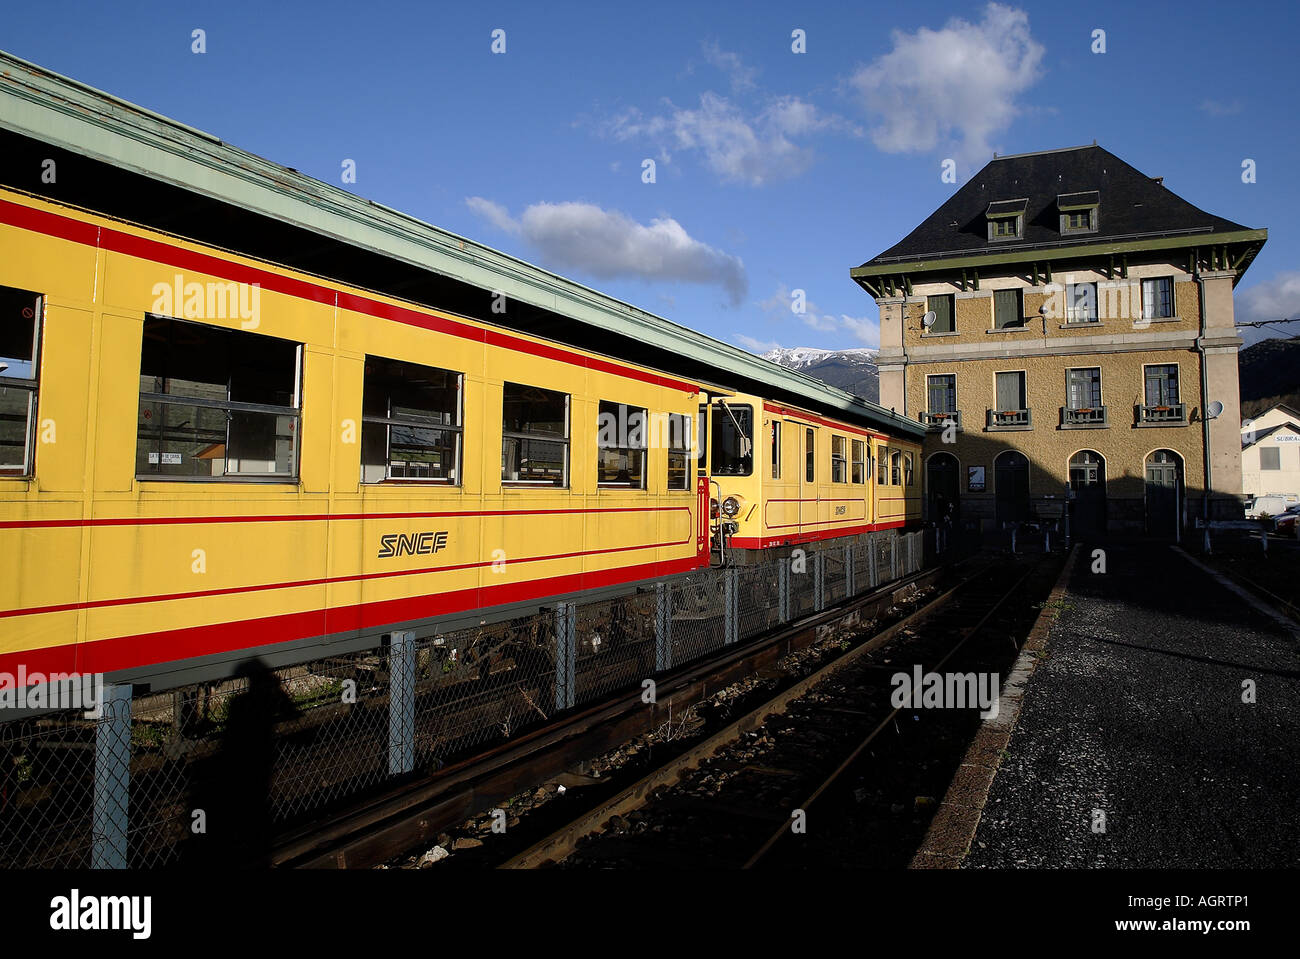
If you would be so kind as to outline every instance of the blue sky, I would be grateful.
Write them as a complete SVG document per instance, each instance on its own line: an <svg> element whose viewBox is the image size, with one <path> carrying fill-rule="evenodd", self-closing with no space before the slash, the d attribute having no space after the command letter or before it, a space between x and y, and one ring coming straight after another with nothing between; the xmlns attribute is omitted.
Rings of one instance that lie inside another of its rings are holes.
<svg viewBox="0 0 1300 959"><path fill-rule="evenodd" d="M1300 30L1297 4L1267 1L1239 9L1208 3L820 3L652 4L200 3L12 4L0 25L0 48L221 137L235 145L548 268L711 335L760 351L775 346L877 346L878 309L847 272L896 242L957 188L940 180L942 160L956 158L960 184L996 152L1015 153L1097 142L1200 207L1251 227L1269 227L1270 239L1237 291L1238 320L1300 315L1299 183L1294 38ZM1244 158L1256 160L1257 183L1240 180ZM356 184L340 182L346 159L356 161ZM790 311L794 290L805 291L807 313ZM194 29L205 30L206 53L192 53ZM495 29L505 30L505 53L491 52ZM805 31L806 53L792 52L795 29ZM1091 52L1096 29L1105 30L1105 53ZM655 183L642 182L646 159L655 160Z"/></svg>

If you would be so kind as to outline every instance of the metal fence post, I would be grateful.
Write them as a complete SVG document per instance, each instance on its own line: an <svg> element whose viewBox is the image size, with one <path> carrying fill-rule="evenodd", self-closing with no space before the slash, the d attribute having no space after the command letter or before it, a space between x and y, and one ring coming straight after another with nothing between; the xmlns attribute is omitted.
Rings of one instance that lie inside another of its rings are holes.
<svg viewBox="0 0 1300 959"><path fill-rule="evenodd" d="M869 570L869 581L872 588L878 586L877 555L877 542L875 534L870 534L868 546Z"/></svg>
<svg viewBox="0 0 1300 959"><path fill-rule="evenodd" d="M555 707L557 711L572 707L576 701L576 605L571 603L558 603L555 610L556 657L555 668Z"/></svg>
<svg viewBox="0 0 1300 959"><path fill-rule="evenodd" d="M739 614L738 579L739 570L733 566L724 570L724 645L729 645L736 642L738 637L738 618Z"/></svg>
<svg viewBox="0 0 1300 959"><path fill-rule="evenodd" d="M129 808L132 708L132 687L128 684L112 684L104 687L101 715L95 727L95 766L92 825L93 843L91 865L93 869L124 869L128 867L127 844Z"/></svg>
<svg viewBox="0 0 1300 959"><path fill-rule="evenodd" d="M889 539L890 549L890 575L891 581L899 578L897 567L897 546L898 538L897 534L891 534Z"/></svg>
<svg viewBox="0 0 1300 959"><path fill-rule="evenodd" d="M391 634L389 653L389 775L399 775L411 772L414 768L416 645L414 632L400 631Z"/></svg>
<svg viewBox="0 0 1300 959"><path fill-rule="evenodd" d="M853 564L854 552L854 548L852 544L846 544L844 548L845 597L851 597L854 593L854 569Z"/></svg>
<svg viewBox="0 0 1300 959"><path fill-rule="evenodd" d="M824 594L824 567L825 551L819 550L814 555L814 609L819 612L823 610L825 605Z"/></svg>
<svg viewBox="0 0 1300 959"><path fill-rule="evenodd" d="M790 562L784 558L777 561L778 583L778 614L780 623L787 623L790 619Z"/></svg>
<svg viewBox="0 0 1300 959"><path fill-rule="evenodd" d="M657 583L655 587L656 599L656 673L671 669L671 597L669 583Z"/></svg>

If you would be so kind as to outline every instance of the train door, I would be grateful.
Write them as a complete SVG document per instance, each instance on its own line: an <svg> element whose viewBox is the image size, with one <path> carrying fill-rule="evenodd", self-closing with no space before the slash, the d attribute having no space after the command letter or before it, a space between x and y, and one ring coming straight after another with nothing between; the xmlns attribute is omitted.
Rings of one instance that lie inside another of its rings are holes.
<svg viewBox="0 0 1300 959"><path fill-rule="evenodd" d="M804 535L814 532L818 529L818 503L816 439L816 429L810 426L801 426L803 454L800 475L799 514L800 534Z"/></svg>

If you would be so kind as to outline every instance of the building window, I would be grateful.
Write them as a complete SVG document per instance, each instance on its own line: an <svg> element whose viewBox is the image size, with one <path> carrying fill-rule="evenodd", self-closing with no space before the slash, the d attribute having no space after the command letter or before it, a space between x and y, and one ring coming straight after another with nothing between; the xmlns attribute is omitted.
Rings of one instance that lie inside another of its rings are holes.
<svg viewBox="0 0 1300 959"><path fill-rule="evenodd" d="M955 412L957 408L955 400L955 374L927 375L927 411L930 415Z"/></svg>
<svg viewBox="0 0 1300 959"><path fill-rule="evenodd" d="M883 486L888 484L888 468L889 452L887 447L882 446L878 448L877 474L877 481L879 486Z"/></svg>
<svg viewBox="0 0 1300 959"><path fill-rule="evenodd" d="M1060 223L1060 232L1064 235L1088 233L1096 232L1097 226L1097 213L1096 208L1081 210L1071 210L1061 214Z"/></svg>
<svg viewBox="0 0 1300 959"><path fill-rule="evenodd" d="M692 455L692 418L684 414L668 414L668 465L667 486L668 490L686 490L690 488L689 468Z"/></svg>
<svg viewBox="0 0 1300 959"><path fill-rule="evenodd" d="M364 369L361 479L363 483L377 483L392 479L413 480L460 484L463 374L380 357L366 356Z"/></svg>
<svg viewBox="0 0 1300 959"><path fill-rule="evenodd" d="M847 442L845 437L837 435L831 435L831 479L833 483L847 483Z"/></svg>
<svg viewBox="0 0 1300 959"><path fill-rule="evenodd" d="M774 420L771 424L771 474L773 479L779 479L781 472L781 422Z"/></svg>
<svg viewBox="0 0 1300 959"><path fill-rule="evenodd" d="M995 372L995 407L988 411L988 429L996 429L1017 427L1026 428L1031 425L1030 413L1027 404L1025 379L1026 375L1024 371Z"/></svg>
<svg viewBox="0 0 1300 959"><path fill-rule="evenodd" d="M901 453L895 450L890 452L890 481L891 485L898 486L902 485L901 470Z"/></svg>
<svg viewBox="0 0 1300 959"><path fill-rule="evenodd" d="M914 485L913 461L912 454L904 454L903 461L904 485L909 487Z"/></svg>
<svg viewBox="0 0 1300 959"><path fill-rule="evenodd" d="M1151 407L1172 407L1179 404L1178 373L1178 364L1161 364L1144 366L1145 390L1146 404Z"/></svg>
<svg viewBox="0 0 1300 959"><path fill-rule="evenodd" d="M1261 470L1280 470L1280 448L1276 446L1260 448L1260 458Z"/></svg>
<svg viewBox="0 0 1300 959"><path fill-rule="evenodd" d="M1067 370L1068 396L1068 407L1072 410L1094 409L1101 407L1101 377L1099 368L1083 368Z"/></svg>
<svg viewBox="0 0 1300 959"><path fill-rule="evenodd" d="M40 331L43 312L43 299L39 294L0 286L0 476L27 476L33 472L33 451L38 392Z"/></svg>
<svg viewBox="0 0 1300 959"><path fill-rule="evenodd" d="M927 296L927 311L935 313L936 319L928 331L932 334L943 333L950 333L955 331L954 309L954 295L948 295Z"/></svg>
<svg viewBox="0 0 1300 959"><path fill-rule="evenodd" d="M994 292L994 329L1001 329L1022 328L1025 324L1022 305L1022 292L1018 290L999 290Z"/></svg>
<svg viewBox="0 0 1300 959"><path fill-rule="evenodd" d="M1173 318L1173 281L1171 277L1142 279L1142 315L1144 319Z"/></svg>
<svg viewBox="0 0 1300 959"><path fill-rule="evenodd" d="M815 431L808 427L805 431L805 458L806 482L813 482L815 478Z"/></svg>
<svg viewBox="0 0 1300 959"><path fill-rule="evenodd" d="M866 484L865 442L860 440L852 440L852 449L851 479L853 484Z"/></svg>
<svg viewBox="0 0 1300 959"><path fill-rule="evenodd" d="M697 470L702 473L707 473L708 439L708 407L702 403L698 409L699 414L698 421L699 436L696 448L696 462Z"/></svg>
<svg viewBox="0 0 1300 959"><path fill-rule="evenodd" d="M140 479L292 479L298 476L298 441L300 421L301 344L271 336L149 315L144 320L140 374L140 399L135 472Z"/></svg>
<svg viewBox="0 0 1300 959"><path fill-rule="evenodd" d="M598 410L597 433L597 486L642 489L646 489L646 409L609 401L600 401Z"/></svg>
<svg viewBox="0 0 1300 959"><path fill-rule="evenodd" d="M1018 216L1002 217L992 220L991 225L992 238L997 239L1015 238L1020 235L1019 225L1020 221Z"/></svg>
<svg viewBox="0 0 1300 959"><path fill-rule="evenodd" d="M737 406L720 401L713 411L713 424L712 471L713 475L748 476L752 474L753 448L753 415L751 406Z"/></svg>
<svg viewBox="0 0 1300 959"><path fill-rule="evenodd" d="M1097 282L1068 284L1066 290L1066 323L1093 323L1098 322Z"/></svg>
<svg viewBox="0 0 1300 959"><path fill-rule="evenodd" d="M1084 450L1075 454L1069 461L1069 478L1072 489L1098 486L1104 484L1104 463L1099 454L1090 450Z"/></svg>
<svg viewBox="0 0 1300 959"><path fill-rule="evenodd" d="M502 467L502 485L534 485L567 488L570 438L570 398L568 394L514 383L505 383L503 388Z"/></svg>

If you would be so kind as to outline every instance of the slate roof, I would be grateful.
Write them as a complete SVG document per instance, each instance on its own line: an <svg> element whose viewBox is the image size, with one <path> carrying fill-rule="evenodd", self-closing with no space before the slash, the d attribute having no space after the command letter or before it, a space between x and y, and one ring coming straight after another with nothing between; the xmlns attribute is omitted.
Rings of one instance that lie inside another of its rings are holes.
<svg viewBox="0 0 1300 959"><path fill-rule="evenodd" d="M1058 247L1093 244L1103 241L1185 233L1228 233L1249 228L1203 211L1101 147L1092 145L1003 157L991 161L901 241L862 266L897 260L918 260L953 255L975 255L1039 245ZM1094 192L1099 193L1099 229L1092 233L1064 236L1060 232L1058 196ZM1028 197L1024 237L1016 240L989 242L986 215L993 204Z"/></svg>

